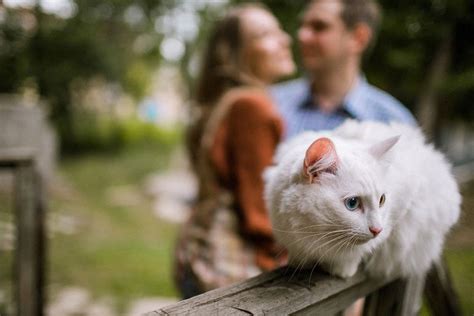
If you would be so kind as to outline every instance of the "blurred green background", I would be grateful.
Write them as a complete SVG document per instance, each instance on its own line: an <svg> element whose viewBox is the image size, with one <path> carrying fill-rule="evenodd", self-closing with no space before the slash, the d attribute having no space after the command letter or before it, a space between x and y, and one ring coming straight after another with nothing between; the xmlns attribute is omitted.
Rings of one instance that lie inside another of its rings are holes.
<svg viewBox="0 0 474 316"><path fill-rule="evenodd" d="M51 304L71 294L79 303L75 314L92 315L98 309L100 315L129 315L134 302L147 297L176 299L177 293L172 282L172 251L179 223L156 213L156 192L148 187L154 176L165 173L180 181L180 169L185 169L181 137L188 115L188 108L201 52L211 25L231 4L244 1L194 0L2 0L0 4L0 95L16 95L26 104L41 104L57 136L58 148L57 162L48 187L48 299ZM364 61L364 69L368 80L397 97L414 113L427 134L456 164L474 159L474 40L474 3L469 0L382 0L384 19L376 45ZM462 221L448 243L447 257L466 315L474 314L474 219L471 213L474 205L474 185L472 181L463 187L464 200ZM11 265L13 253L7 241L11 233L12 212L11 185L2 185L0 189L0 270L0 315L8 315L11 302ZM305 0L264 0L265 4L276 14L283 28L295 38ZM66 315L66 309L53 306L48 313L52 315ZM295 58L300 65L296 40L292 44ZM300 66L296 76L304 73Z"/></svg>

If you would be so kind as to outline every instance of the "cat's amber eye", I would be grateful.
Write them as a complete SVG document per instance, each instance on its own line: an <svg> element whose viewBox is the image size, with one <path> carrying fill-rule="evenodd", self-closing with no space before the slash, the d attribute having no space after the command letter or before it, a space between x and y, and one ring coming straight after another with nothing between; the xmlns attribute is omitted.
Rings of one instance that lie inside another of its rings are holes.
<svg viewBox="0 0 474 316"><path fill-rule="evenodd" d="M382 207L384 205L386 198L385 199L385 194L382 194L381 198L380 196L379 207Z"/></svg>
<svg viewBox="0 0 474 316"><path fill-rule="evenodd" d="M361 206L361 201L359 197L355 196L354 197L350 197L345 199L344 202L345 206L348 210L353 211L357 209Z"/></svg>

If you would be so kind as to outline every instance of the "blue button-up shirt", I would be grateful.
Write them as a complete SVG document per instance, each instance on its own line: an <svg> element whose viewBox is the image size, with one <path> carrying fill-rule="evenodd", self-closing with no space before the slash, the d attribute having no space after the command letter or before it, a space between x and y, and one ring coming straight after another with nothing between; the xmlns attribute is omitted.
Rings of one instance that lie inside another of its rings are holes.
<svg viewBox="0 0 474 316"><path fill-rule="evenodd" d="M395 121L411 125L417 125L416 121L410 112L397 100L385 92L369 84L364 77L359 77L355 84L345 97L342 104L336 111L329 113L321 111L315 103L312 95L309 81L304 78L278 84L272 87L270 92L286 124L286 137L291 137L303 131L311 130L315 131L333 129L343 123L343 121L349 118L360 120L369 120L386 122Z"/></svg>

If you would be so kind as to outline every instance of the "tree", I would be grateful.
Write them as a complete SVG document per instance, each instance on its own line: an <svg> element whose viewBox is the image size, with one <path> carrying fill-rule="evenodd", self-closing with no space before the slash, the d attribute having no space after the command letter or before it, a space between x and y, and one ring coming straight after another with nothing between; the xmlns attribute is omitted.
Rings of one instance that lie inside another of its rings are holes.
<svg viewBox="0 0 474 316"><path fill-rule="evenodd" d="M366 63L367 73L370 79L383 88L390 91L405 103L414 111L422 126L428 134L436 138L436 127L446 120L461 118L468 120L474 118L474 112L469 100L472 98L474 89L474 43L469 38L474 30L474 13L472 1L464 0L449 1L445 0L394 1L382 0L381 3L384 9L384 18L377 45L371 57Z"/></svg>
<svg viewBox="0 0 474 316"><path fill-rule="evenodd" d="M106 0L102 1L84 0L75 0L76 11L73 16L66 19L44 13L38 3L34 9L5 9L7 18L0 22L0 37L7 45L0 52L0 92L17 92L27 80L33 80L37 86L39 94L49 101L51 117L59 132L64 148L74 144L75 135L73 127L74 113L71 100L71 90L75 82L86 81L98 76L112 82L116 82L127 92L138 100L146 94L151 72L158 66L161 59L159 47L163 35L155 30L155 20L175 4L174 0L153 1L149 0ZM21 22L25 15L34 19L36 27L26 30Z"/></svg>

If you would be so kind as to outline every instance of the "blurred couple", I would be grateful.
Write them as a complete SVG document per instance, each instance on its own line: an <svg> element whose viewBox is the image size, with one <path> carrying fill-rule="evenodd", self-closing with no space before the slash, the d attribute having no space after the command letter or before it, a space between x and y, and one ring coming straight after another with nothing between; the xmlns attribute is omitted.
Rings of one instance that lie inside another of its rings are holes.
<svg viewBox="0 0 474 316"><path fill-rule="evenodd" d="M193 110L196 116L187 132L187 145L194 170L199 180L199 192L191 217L182 229L176 251L175 279L183 298L188 298L214 288L227 285L286 264L286 252L275 243L263 198L264 185L262 175L265 168L270 165L277 146L282 140L307 130L333 129L349 118L360 120L395 121L415 125L415 120L408 110L391 96L368 83L361 71L361 61L365 51L372 45L380 20L379 6L372 0L311 0L303 13L297 37L302 60L306 73L302 78L276 84L280 80L293 74L295 67L290 48L291 40L272 13L263 5L250 3L232 7L214 27L205 52L195 94Z"/></svg>

